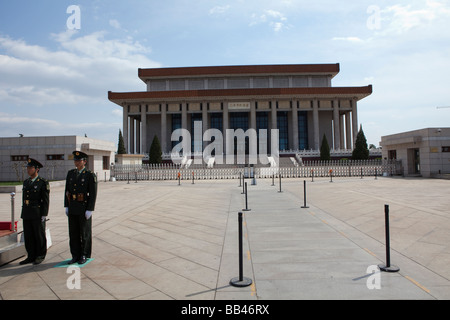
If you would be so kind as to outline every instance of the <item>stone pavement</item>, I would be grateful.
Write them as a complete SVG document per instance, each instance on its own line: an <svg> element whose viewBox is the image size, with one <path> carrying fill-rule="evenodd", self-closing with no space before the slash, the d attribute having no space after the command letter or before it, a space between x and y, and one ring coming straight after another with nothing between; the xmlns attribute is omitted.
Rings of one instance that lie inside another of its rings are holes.
<svg viewBox="0 0 450 320"><path fill-rule="evenodd" d="M356 177L333 179L332 183L326 178L307 179L307 208L303 208L303 179L283 179L280 193L278 181L272 186L272 179L258 180L255 186L247 179L249 212L244 210L243 275L253 280L252 285L242 288L230 286L229 280L239 275L238 260L238 212L245 208L245 198L238 180L220 180L182 181L180 187L176 181L132 182L100 182L98 199L93 218L93 260L80 268L54 268L69 257L67 220L63 207L63 183L52 183L48 226L51 233L52 243L45 261L39 265L18 265L20 259L0 267L0 299L9 300L29 299L54 300L98 299L205 300L227 300L372 299L450 299L450 180ZM390 205L391 263L401 269L395 273L380 272L372 268L385 263L384 204ZM10 220L10 194L0 194L0 221ZM20 216L20 192L16 201L16 217ZM74 287L79 274L80 289Z"/></svg>

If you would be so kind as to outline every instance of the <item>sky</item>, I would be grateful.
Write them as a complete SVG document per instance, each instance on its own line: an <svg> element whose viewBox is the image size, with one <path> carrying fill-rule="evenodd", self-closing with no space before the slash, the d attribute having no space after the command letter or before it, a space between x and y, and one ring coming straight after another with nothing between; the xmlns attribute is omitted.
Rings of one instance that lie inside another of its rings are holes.
<svg viewBox="0 0 450 320"><path fill-rule="evenodd" d="M127 1L107 0L13 0L0 0L0 137L71 135L76 135L117 142L122 123L122 108L107 99L107 92L146 91L146 86L138 77L138 68L274 64L340 63L340 72L332 81L332 86L373 86L373 94L358 103L358 121L362 126L368 143L378 146L381 136L430 127L450 127L450 0L410 1L364 0L360 1L246 0L167 0L131 0Z"/></svg>

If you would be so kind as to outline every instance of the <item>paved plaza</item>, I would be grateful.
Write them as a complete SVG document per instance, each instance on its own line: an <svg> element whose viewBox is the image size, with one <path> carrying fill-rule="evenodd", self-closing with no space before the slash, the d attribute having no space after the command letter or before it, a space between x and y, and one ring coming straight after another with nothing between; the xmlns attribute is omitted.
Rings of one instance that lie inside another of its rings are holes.
<svg viewBox="0 0 450 320"><path fill-rule="evenodd" d="M19 265L20 259L0 267L0 299L8 300L29 299L58 300L95 299L194 300L271 300L334 299L450 299L450 180L377 177L352 178L325 178L305 179L307 190L307 208L303 208L303 178L282 179L280 191L279 179L258 179L255 186L250 179L246 180L248 189L247 212L243 189L237 180L182 181L180 186L177 181L99 182L97 203L93 216L93 260L79 268L61 267L61 263L70 258L67 219L63 209L64 182L52 183L48 226L50 230L52 242L45 261L39 265ZM238 252L238 211L243 211L243 276L252 280L252 285L243 288L231 286L229 281L239 275ZM373 268L386 262L384 205L389 204L390 216L391 264L400 267L399 273L380 272ZM10 194L0 194L0 221L10 220ZM21 193L17 193L16 217L20 217ZM19 218L19 231L23 227Z"/></svg>

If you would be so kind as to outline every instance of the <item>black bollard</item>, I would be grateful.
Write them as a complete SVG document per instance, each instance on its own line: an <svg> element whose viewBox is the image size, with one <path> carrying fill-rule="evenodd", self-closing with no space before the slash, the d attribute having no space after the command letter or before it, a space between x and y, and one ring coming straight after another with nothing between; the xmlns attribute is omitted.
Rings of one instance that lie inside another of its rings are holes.
<svg viewBox="0 0 450 320"><path fill-rule="evenodd" d="M272 186L274 186L274 172L272 175Z"/></svg>
<svg viewBox="0 0 450 320"><path fill-rule="evenodd" d="M242 227L242 212L238 212L238 225L239 231L238 229L239 237L239 277L232 278L230 281L230 285L237 287L244 287L248 286L252 284L252 280L243 276L243 244L242 240L243 236Z"/></svg>
<svg viewBox="0 0 450 320"><path fill-rule="evenodd" d="M385 226L386 246L386 265L378 265L378 266L382 271L391 272L398 272L400 269L396 266L390 264L390 245L389 224L389 205L385 205Z"/></svg>
<svg viewBox="0 0 450 320"><path fill-rule="evenodd" d="M248 208L248 201L247 197L248 197L247 191L248 193L247 186L247 182L245 182L245 202L246 208L242 210L245 211L250 211L252 210Z"/></svg>
<svg viewBox="0 0 450 320"><path fill-rule="evenodd" d="M304 205L300 208L309 208L306 204L306 181L305 179L303 184L304 186Z"/></svg>
<svg viewBox="0 0 450 320"><path fill-rule="evenodd" d="M277 192L281 193L282 192L281 187L281 172L279 175L279 191Z"/></svg>
<svg viewBox="0 0 450 320"><path fill-rule="evenodd" d="M239 187L241 187L241 178L242 174L243 173L239 172Z"/></svg>

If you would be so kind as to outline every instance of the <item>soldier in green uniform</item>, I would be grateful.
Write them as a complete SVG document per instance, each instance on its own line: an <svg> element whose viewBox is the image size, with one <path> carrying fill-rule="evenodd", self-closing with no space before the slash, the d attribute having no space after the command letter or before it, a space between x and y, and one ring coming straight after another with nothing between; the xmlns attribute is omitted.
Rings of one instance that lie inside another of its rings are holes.
<svg viewBox="0 0 450 320"><path fill-rule="evenodd" d="M29 263L39 264L44 260L47 252L47 244L45 232L46 217L49 209L49 197L50 189L48 181L39 176L39 170L44 166L35 159L29 158L27 162L27 172L30 177L23 182L23 199L21 217L23 220L23 228L25 243L25 248L27 252L27 258L19 263L22 265Z"/></svg>
<svg viewBox="0 0 450 320"><path fill-rule="evenodd" d="M73 151L75 168L68 172L66 180L64 204L69 226L69 242L72 259L68 262L71 264L78 262L78 264L83 264L91 257L92 243L92 212L94 211L97 192L97 179L96 174L85 168L87 159L87 155L80 151Z"/></svg>

